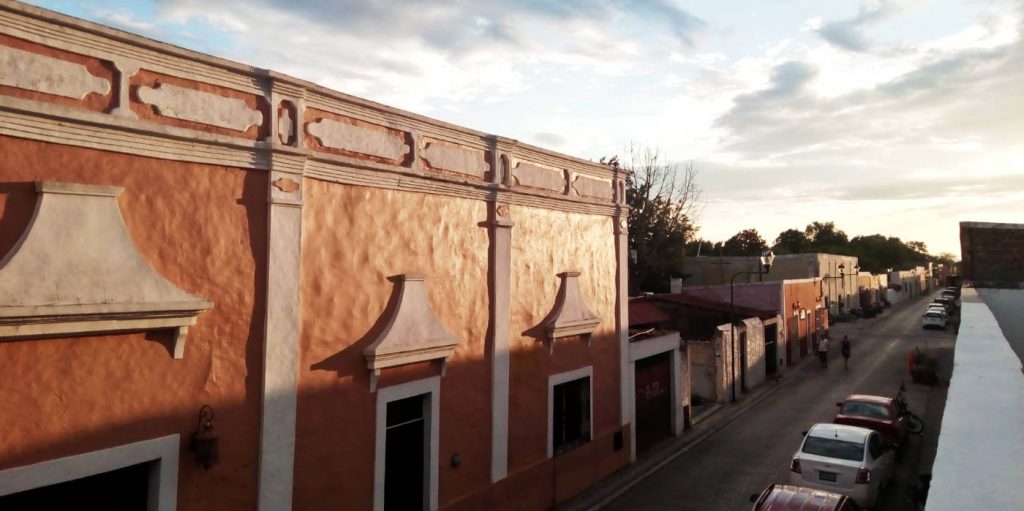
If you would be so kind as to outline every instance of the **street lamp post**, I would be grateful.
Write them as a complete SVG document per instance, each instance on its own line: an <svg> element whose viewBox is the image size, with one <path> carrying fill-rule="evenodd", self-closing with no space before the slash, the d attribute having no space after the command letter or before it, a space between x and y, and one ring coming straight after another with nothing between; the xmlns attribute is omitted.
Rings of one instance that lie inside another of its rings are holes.
<svg viewBox="0 0 1024 511"><path fill-rule="evenodd" d="M730 361L731 385L731 402L736 402L736 373L735 369L736 365L736 346L735 315L734 292L734 281L737 276L747 274L756 274L760 276L769 272L775 256L771 250L764 250L759 259L759 267L757 271L742 271L734 273L730 280L730 325L731 357Z"/></svg>

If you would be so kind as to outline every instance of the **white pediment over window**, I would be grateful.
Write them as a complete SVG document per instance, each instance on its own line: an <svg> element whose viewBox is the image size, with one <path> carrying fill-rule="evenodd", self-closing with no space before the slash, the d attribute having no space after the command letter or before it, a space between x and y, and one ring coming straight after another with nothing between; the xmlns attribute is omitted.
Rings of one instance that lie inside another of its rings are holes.
<svg viewBox="0 0 1024 511"><path fill-rule="evenodd" d="M446 367L447 359L453 354L459 339L437 317L432 309L426 292L425 277L419 274L403 274L394 278L397 294L397 305L393 307L381 333L364 351L368 368L371 372L371 392L375 390L378 377L381 369L425 361L442 360L442 376Z"/></svg>
<svg viewBox="0 0 1024 511"><path fill-rule="evenodd" d="M183 358L187 326L194 325L199 314L211 308L212 304L177 287L153 270L136 248L120 213L117 202L121 187L38 181L36 188L39 195L30 225L12 250L0 262L0 340L51 337L114 332L175 329L174 359Z"/></svg>
<svg viewBox="0 0 1024 511"><path fill-rule="evenodd" d="M583 297L579 285L580 271L558 273L561 283L555 304L552 310L542 323L553 351L553 344L555 339L565 337L587 335L591 334L600 322L600 318L590 310Z"/></svg>

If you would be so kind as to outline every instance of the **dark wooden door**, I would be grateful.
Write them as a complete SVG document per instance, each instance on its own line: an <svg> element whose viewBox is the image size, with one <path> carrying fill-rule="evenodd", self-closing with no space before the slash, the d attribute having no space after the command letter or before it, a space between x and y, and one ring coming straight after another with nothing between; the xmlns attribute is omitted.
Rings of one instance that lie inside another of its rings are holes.
<svg viewBox="0 0 1024 511"><path fill-rule="evenodd" d="M765 333L764 337L765 347L764 351L765 355L765 367L766 375L771 375L776 373L778 369L778 347L777 336L778 323L765 326Z"/></svg>
<svg viewBox="0 0 1024 511"><path fill-rule="evenodd" d="M672 432L671 421L672 408L671 351L662 354L635 361L635 392L637 452L642 452L671 436Z"/></svg>
<svg viewBox="0 0 1024 511"><path fill-rule="evenodd" d="M799 327L799 318L796 316L790 318L788 331L790 335L789 340L790 346L799 347L799 358L801 359L807 355L807 346L806 339L800 336ZM793 362L790 359L790 364Z"/></svg>
<svg viewBox="0 0 1024 511"><path fill-rule="evenodd" d="M425 413L427 402L426 395L420 395L388 403L385 446L385 479L384 504L385 510L422 510L426 508L426 487L425 483L427 451Z"/></svg>

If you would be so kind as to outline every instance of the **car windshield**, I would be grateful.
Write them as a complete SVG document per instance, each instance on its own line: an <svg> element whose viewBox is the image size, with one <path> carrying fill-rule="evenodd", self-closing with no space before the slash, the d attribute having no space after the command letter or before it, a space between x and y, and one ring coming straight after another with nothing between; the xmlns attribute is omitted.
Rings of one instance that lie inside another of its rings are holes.
<svg viewBox="0 0 1024 511"><path fill-rule="evenodd" d="M861 461L863 458L863 444L831 438L815 437L809 436L805 440L802 452L809 454L839 459L854 461Z"/></svg>
<svg viewBox="0 0 1024 511"><path fill-rule="evenodd" d="M887 407L884 404L849 401L842 406L841 414L889 420L891 416Z"/></svg>

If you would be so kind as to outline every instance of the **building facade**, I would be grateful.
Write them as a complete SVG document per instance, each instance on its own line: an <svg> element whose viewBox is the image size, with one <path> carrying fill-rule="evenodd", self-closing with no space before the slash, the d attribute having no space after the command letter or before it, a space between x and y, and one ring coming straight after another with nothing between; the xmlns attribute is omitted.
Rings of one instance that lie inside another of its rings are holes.
<svg viewBox="0 0 1024 511"><path fill-rule="evenodd" d="M691 276L684 281L684 286L727 285L732 281L737 283L744 282L798 280L810 278L819 279L825 308L836 314L861 307L858 286L859 265L857 257L822 253L775 255L770 273L757 274L760 263L758 257L721 257L707 256L687 258L685 264L685 272Z"/></svg>
<svg viewBox="0 0 1024 511"><path fill-rule="evenodd" d="M280 74L215 58L22 4L0 4L0 58L7 67L0 83L0 278L0 410L0 454L0 506L74 494L65 483L80 479L89 491L117 495L157 510L411 509L547 509L631 462L632 384L631 349L627 343L625 174L616 169L404 112Z"/></svg>

